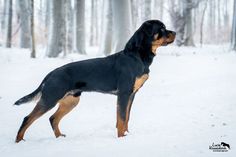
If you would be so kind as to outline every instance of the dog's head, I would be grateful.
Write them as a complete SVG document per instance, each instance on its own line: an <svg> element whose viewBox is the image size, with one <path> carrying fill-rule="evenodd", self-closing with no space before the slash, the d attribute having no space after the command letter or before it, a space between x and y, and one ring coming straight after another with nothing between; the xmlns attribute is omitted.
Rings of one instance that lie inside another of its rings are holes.
<svg viewBox="0 0 236 157"><path fill-rule="evenodd" d="M173 42L175 38L176 34L174 31L168 30L167 30L165 26L161 21L157 20L150 20L145 22L140 26L140 27L134 34L128 42L125 48L129 50L130 51L137 51L140 53L151 53L155 55L156 53L156 49L161 46L165 46Z"/></svg>

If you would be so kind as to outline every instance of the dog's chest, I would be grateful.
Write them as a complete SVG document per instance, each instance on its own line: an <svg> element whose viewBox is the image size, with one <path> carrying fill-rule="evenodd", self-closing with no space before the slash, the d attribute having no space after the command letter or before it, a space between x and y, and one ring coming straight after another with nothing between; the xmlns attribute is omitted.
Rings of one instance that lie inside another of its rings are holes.
<svg viewBox="0 0 236 157"><path fill-rule="evenodd" d="M144 74L140 77L136 77L136 78L133 89L133 93L136 93L143 85L149 77L149 75L148 74Z"/></svg>

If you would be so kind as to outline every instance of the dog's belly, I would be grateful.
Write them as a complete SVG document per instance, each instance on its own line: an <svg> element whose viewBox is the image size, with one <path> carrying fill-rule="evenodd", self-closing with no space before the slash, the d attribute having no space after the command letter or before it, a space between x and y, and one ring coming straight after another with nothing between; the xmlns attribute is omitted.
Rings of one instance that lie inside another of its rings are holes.
<svg viewBox="0 0 236 157"><path fill-rule="evenodd" d="M75 82L75 89L78 90L82 92L90 92L92 91L104 93L116 94L117 92L117 79L115 77L111 76L97 76L95 77L90 77L86 79L77 79L79 80Z"/></svg>

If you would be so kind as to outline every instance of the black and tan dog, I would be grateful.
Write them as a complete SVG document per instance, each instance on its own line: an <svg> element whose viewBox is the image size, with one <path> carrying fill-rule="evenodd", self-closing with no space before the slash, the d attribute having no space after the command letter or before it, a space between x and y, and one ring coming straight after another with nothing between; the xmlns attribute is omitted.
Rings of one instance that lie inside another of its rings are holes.
<svg viewBox="0 0 236 157"><path fill-rule="evenodd" d="M58 125L61 119L75 107L79 102L81 93L93 91L117 95L118 98L117 103L117 122L116 126L118 131L118 137L124 136L126 131L128 131L128 123L132 104L135 94L148 78L149 74L149 68L156 54L156 49L161 46L165 46L173 42L175 38L175 32L166 29L165 25L161 22L157 20L150 20L143 23L139 29L138 29L127 43L124 50L104 58L99 58L70 63L56 69L49 73L44 79L38 88L33 92L15 102L15 105L19 105L30 101L37 96L41 96L32 112L27 116L25 117L19 130L15 141L20 142L23 138L24 134L27 129L35 120L54 107L58 103L59 107L55 113L49 119L53 130L56 137L66 136L60 132Z"/></svg>

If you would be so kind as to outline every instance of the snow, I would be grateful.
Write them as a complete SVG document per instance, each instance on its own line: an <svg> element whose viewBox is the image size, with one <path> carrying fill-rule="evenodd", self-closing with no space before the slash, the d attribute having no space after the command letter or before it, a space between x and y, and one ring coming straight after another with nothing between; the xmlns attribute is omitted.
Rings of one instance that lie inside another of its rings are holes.
<svg viewBox="0 0 236 157"><path fill-rule="evenodd" d="M180 48L173 46L164 47L160 49L151 67L150 78L140 90L137 94L133 105L129 127L130 132L125 138L117 138L115 126L116 118L116 97L111 95L96 93L83 93L79 105L68 115L61 121L60 126L62 132L66 134L66 138L55 138L49 123L49 117L55 112L56 108L51 110L33 124L28 130L25 135L25 140L16 145L14 142L16 134L24 117L31 111L35 104L34 102L13 107L13 103L19 98L33 91L39 84L47 73L57 67L70 62L97 56L93 48L88 56L71 55L65 58L62 57L55 59L44 58L43 52L39 52L38 59L29 59L29 51L21 49L10 49L0 48L0 103L1 107L0 112L0 156L7 157L23 156L25 157L56 156L60 157L65 156L110 156L114 157L125 156L155 157L159 156L178 157L199 157L224 156L231 157L236 156L235 150L236 140L236 87L236 54L233 52L228 52L228 46L222 45L215 46L209 45L202 48ZM231 149L227 152L213 152L208 148L213 142L216 144L222 142L230 143Z"/></svg>

